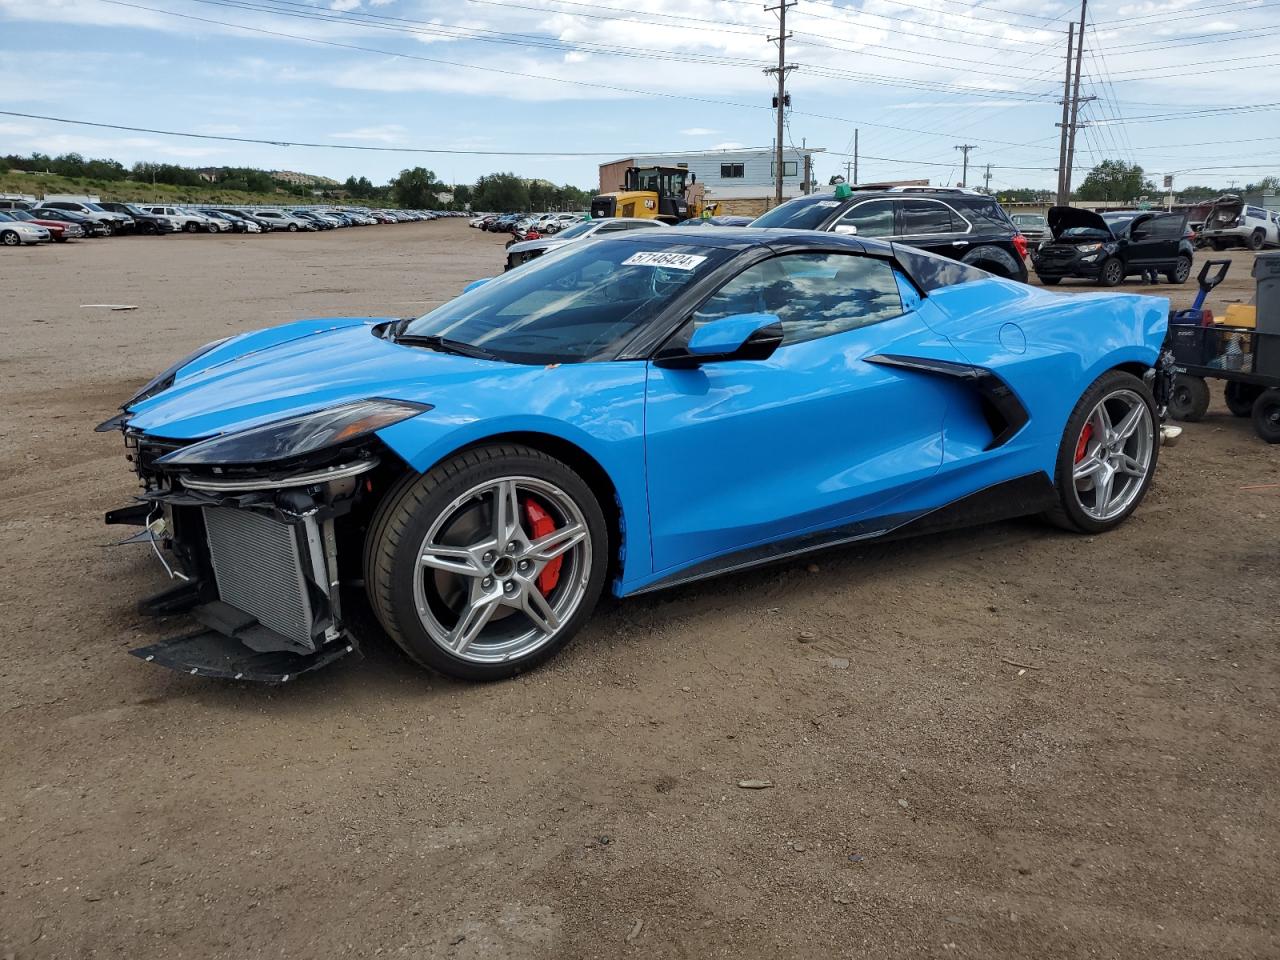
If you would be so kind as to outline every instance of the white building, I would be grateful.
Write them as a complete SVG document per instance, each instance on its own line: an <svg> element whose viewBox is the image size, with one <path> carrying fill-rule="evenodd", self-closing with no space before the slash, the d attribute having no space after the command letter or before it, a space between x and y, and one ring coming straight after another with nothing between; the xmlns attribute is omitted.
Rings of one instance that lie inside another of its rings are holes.
<svg viewBox="0 0 1280 960"><path fill-rule="evenodd" d="M772 206L775 194L775 152L771 149L731 149L664 155L639 156L611 161L600 166L600 193L620 191L627 167L676 166L687 168L703 186L708 200L718 201L720 213L757 214ZM806 192L806 175L812 180L811 156L826 151L822 148L787 148L783 150L783 196L788 199Z"/></svg>

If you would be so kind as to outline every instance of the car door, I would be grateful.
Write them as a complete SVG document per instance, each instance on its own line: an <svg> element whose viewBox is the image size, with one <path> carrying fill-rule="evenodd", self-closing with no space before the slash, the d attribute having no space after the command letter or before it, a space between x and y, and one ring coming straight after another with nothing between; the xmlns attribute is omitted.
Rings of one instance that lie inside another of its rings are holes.
<svg viewBox="0 0 1280 960"><path fill-rule="evenodd" d="M653 566L657 574L758 545L833 528L890 510L893 501L940 469L946 393L943 384L865 360L885 348L929 341L938 357L963 358L927 328L910 295L904 303L899 284L907 284L888 261L846 253L792 253L771 258L745 269L708 298L672 339L685 341L699 323L740 313L769 312L781 318L785 341L768 360L732 360L707 363L692 369L671 369L651 362L647 383L646 448Z"/></svg>
<svg viewBox="0 0 1280 960"><path fill-rule="evenodd" d="M892 198L878 198L859 203L847 210L830 228L833 232L872 238L888 239L895 236L897 232L896 211L898 202Z"/></svg>
<svg viewBox="0 0 1280 960"><path fill-rule="evenodd" d="M971 244L970 223L941 201L923 198L904 198L899 203L899 240L912 246L955 259L962 258Z"/></svg>
<svg viewBox="0 0 1280 960"><path fill-rule="evenodd" d="M1127 254L1126 259L1129 266L1140 269L1148 267L1158 267L1172 259L1176 245L1169 244L1162 237L1160 218L1148 213L1134 218L1125 230L1124 245Z"/></svg>
<svg viewBox="0 0 1280 960"><path fill-rule="evenodd" d="M1151 265L1163 270L1171 267L1178 258L1180 243L1186 228L1186 215L1179 213L1167 213L1154 216L1144 225L1150 249Z"/></svg>

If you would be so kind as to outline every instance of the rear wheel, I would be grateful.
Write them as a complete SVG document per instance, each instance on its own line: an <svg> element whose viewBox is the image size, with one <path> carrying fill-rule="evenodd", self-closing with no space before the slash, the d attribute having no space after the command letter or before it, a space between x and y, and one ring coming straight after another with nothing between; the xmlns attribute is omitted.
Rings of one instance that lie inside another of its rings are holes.
<svg viewBox="0 0 1280 960"><path fill-rule="evenodd" d="M1214 239L1210 242L1214 251L1221 252L1226 249L1227 245L1224 240Z"/></svg>
<svg viewBox="0 0 1280 960"><path fill-rule="evenodd" d="M1165 274L1170 283L1180 284L1185 283L1190 275L1192 264L1191 258L1184 256L1179 256L1173 268Z"/></svg>
<svg viewBox="0 0 1280 960"><path fill-rule="evenodd" d="M1098 284L1107 287L1113 287L1122 283L1125 277L1123 264L1118 258L1110 257L1101 266L1098 278Z"/></svg>
<svg viewBox="0 0 1280 960"><path fill-rule="evenodd" d="M1179 373L1175 378L1168 405L1169 416L1182 421L1193 422L1201 420L1206 412L1210 402L1210 392L1207 384L1203 378Z"/></svg>
<svg viewBox="0 0 1280 960"><path fill-rule="evenodd" d="M1271 444L1280 443L1280 389L1272 388L1262 392L1255 401L1252 411L1252 419L1255 430L1259 437Z"/></svg>
<svg viewBox="0 0 1280 960"><path fill-rule="evenodd" d="M1009 254L999 247L991 246L982 246L968 252L961 260L964 264L975 266L997 276L1010 279L1017 279L1024 275L1018 262Z"/></svg>
<svg viewBox="0 0 1280 960"><path fill-rule="evenodd" d="M194 221L187 221L184 226L184 230L189 233L195 234L199 229L199 225Z"/></svg>
<svg viewBox="0 0 1280 960"><path fill-rule="evenodd" d="M571 468L538 450L503 443L461 453L423 475L406 480L381 506L366 541L366 582L373 610L390 636L417 663L461 679L492 680L508 678L548 659L571 639L589 617L605 584L610 540L602 510L588 485Z"/></svg>
<svg viewBox="0 0 1280 960"><path fill-rule="evenodd" d="M1060 283L1062 278L1058 277L1040 277L1040 283L1045 286L1056 286Z"/></svg>
<svg viewBox="0 0 1280 960"><path fill-rule="evenodd" d="M1224 397L1226 404L1232 414L1238 417L1248 417L1252 415L1255 402L1264 390L1263 387L1236 381L1229 381L1225 384Z"/></svg>
<svg viewBox="0 0 1280 960"><path fill-rule="evenodd" d="M1250 250L1257 251L1263 248L1265 241L1265 233L1261 230L1256 230L1248 237L1247 245Z"/></svg>
<svg viewBox="0 0 1280 960"><path fill-rule="evenodd" d="M1066 425L1056 462L1055 481L1060 503L1046 515L1052 522L1068 530L1085 533L1100 533L1118 526L1136 509L1149 487L1158 459L1158 423L1153 397L1143 381L1127 372L1112 370L1099 377L1081 397Z"/></svg>

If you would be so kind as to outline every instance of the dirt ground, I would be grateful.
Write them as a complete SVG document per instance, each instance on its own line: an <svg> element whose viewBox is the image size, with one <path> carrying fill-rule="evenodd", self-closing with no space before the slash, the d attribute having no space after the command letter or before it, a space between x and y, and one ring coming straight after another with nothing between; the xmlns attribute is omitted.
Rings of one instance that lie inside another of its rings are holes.
<svg viewBox="0 0 1280 960"><path fill-rule="evenodd" d="M144 547L112 547L101 517L135 490L117 435L91 432L132 389L194 346L221 335L310 315L404 315L423 310L500 266L502 240L451 221L297 236L126 238L0 253L0 479L0 934L0 958L409 958L1220 958L1280 956L1278 553L1280 457L1220 404L1163 456L1153 489L1134 519L1109 536L1076 538L1029 521L856 550L602 607L584 634L549 666L509 683L472 687L414 670L383 637L366 638L364 656L279 688L184 678L127 656L127 649L177 632L134 613L137 599L164 586L162 572ZM1234 253L1234 277L1214 298L1248 297L1248 254ZM772 789L739 789L746 778L772 780ZM131 313L81 305L137 304Z"/></svg>

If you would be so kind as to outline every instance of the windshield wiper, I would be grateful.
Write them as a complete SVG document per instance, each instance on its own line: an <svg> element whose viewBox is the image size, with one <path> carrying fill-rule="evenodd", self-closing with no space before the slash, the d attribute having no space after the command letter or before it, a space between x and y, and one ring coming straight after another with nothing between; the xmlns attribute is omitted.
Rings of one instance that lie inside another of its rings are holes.
<svg viewBox="0 0 1280 960"><path fill-rule="evenodd" d="M435 335L413 334L398 334L393 336L393 341L399 344L414 346L421 346L436 350L440 352L458 355L472 358L493 360L497 357L489 351L472 344Z"/></svg>

